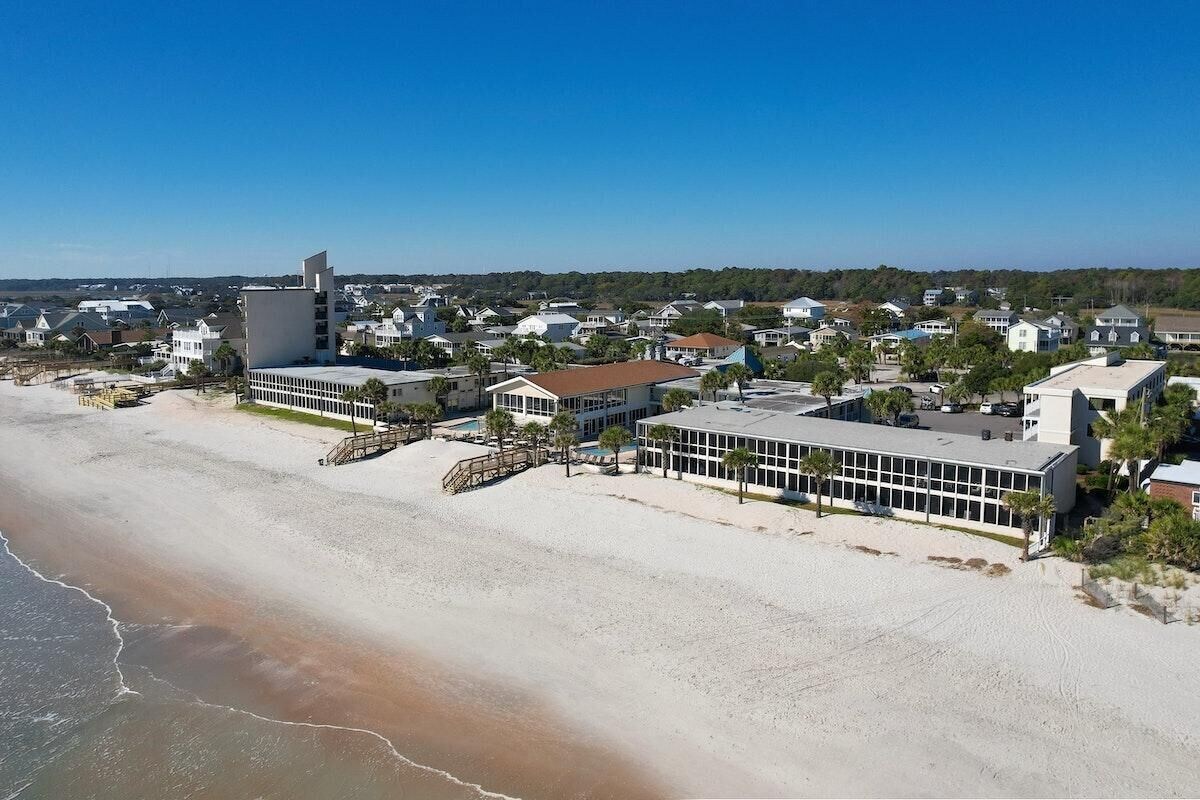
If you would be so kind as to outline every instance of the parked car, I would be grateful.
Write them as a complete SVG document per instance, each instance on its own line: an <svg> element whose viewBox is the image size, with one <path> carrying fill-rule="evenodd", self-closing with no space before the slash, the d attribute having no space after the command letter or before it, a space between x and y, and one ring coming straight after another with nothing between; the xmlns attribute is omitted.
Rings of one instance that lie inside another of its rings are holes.
<svg viewBox="0 0 1200 800"><path fill-rule="evenodd" d="M1023 414L1023 409L1020 405L1013 403L1004 403L997 406L996 412L999 416L1008 417L1021 417Z"/></svg>
<svg viewBox="0 0 1200 800"><path fill-rule="evenodd" d="M898 385L892 388L898 390L910 396L913 394L913 390L907 386L903 385Z"/></svg>
<svg viewBox="0 0 1200 800"><path fill-rule="evenodd" d="M979 407L979 414L990 415L996 413L996 409L999 404L994 404L990 402L983 402Z"/></svg>
<svg viewBox="0 0 1200 800"><path fill-rule="evenodd" d="M932 384L928 387L928 391L932 394L939 395L944 391L944 386L936 383Z"/></svg>
<svg viewBox="0 0 1200 800"><path fill-rule="evenodd" d="M916 428L919 426L920 422L919 416L915 414L901 414L898 419L897 426L904 428Z"/></svg>
<svg viewBox="0 0 1200 800"><path fill-rule="evenodd" d="M940 409L941 413L945 413L954 414L963 412L963 408L961 404L955 403L946 403L941 405Z"/></svg>

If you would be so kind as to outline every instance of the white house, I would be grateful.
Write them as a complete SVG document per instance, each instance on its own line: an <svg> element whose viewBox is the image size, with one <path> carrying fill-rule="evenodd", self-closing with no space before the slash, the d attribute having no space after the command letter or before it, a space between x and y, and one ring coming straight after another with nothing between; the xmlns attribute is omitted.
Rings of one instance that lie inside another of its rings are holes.
<svg viewBox="0 0 1200 800"><path fill-rule="evenodd" d="M929 334L932 336L939 336L952 335L954 332L954 328L950 321L945 319L932 319L915 323L912 328Z"/></svg>
<svg viewBox="0 0 1200 800"><path fill-rule="evenodd" d="M1039 352L1054 352L1058 350L1061 343L1060 329L1054 326L1039 322L1024 320L1014 323L1008 330L1006 336L1008 348L1012 351Z"/></svg>
<svg viewBox="0 0 1200 800"><path fill-rule="evenodd" d="M922 300L924 306L936 307L941 305L941 300L943 292L942 288L930 288L923 291Z"/></svg>
<svg viewBox="0 0 1200 800"><path fill-rule="evenodd" d="M418 306L414 308L398 308L394 310L390 321L374 330L376 347L387 347L405 340L423 339L431 336L446 333L446 324L437 317L435 306Z"/></svg>
<svg viewBox="0 0 1200 800"><path fill-rule="evenodd" d="M1018 321L1017 315L1013 311L997 310L980 310L975 314L973 319L999 333L1002 337L1006 337L1010 327Z"/></svg>
<svg viewBox="0 0 1200 800"><path fill-rule="evenodd" d="M826 308L823 304L808 297L802 297L793 300L785 305L782 310L785 319L794 321L813 320L819 320L824 317Z"/></svg>
<svg viewBox="0 0 1200 800"><path fill-rule="evenodd" d="M564 341L575 335L580 325L579 321L573 317L565 314L549 312L541 312L524 318L517 323L513 332L513 337L522 337L530 335L541 337L545 336L555 343Z"/></svg>
<svg viewBox="0 0 1200 800"><path fill-rule="evenodd" d="M653 328L666 328L673 322L688 314L692 313L701 309L702 305L694 300L676 300L667 304L650 316L648 321Z"/></svg>
<svg viewBox="0 0 1200 800"><path fill-rule="evenodd" d="M704 304L703 309L716 311L722 318L726 318L745 306L745 300L713 300Z"/></svg>
<svg viewBox="0 0 1200 800"><path fill-rule="evenodd" d="M894 319L898 319L904 316L909 309L908 303L900 300L890 300L879 305L878 308L888 313Z"/></svg>
<svg viewBox="0 0 1200 800"><path fill-rule="evenodd" d="M242 321L237 315L198 318L193 327L181 327L172 331L170 365L177 375L186 375L192 362L202 362L210 371L217 372L220 366L215 355L223 342L229 343L239 359L243 357L245 350L245 342ZM224 366L234 367L232 363Z"/></svg>
<svg viewBox="0 0 1200 800"><path fill-rule="evenodd" d="M153 319L157 313L150 301L131 299L119 300L93 300L81 301L77 307L78 311L98 313L106 322L122 321L126 322L145 319Z"/></svg>

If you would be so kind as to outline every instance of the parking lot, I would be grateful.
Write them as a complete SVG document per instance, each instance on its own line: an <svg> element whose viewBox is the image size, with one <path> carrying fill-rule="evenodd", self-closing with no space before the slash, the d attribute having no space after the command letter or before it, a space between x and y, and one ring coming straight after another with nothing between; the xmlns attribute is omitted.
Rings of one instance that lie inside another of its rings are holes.
<svg viewBox="0 0 1200 800"><path fill-rule="evenodd" d="M928 392L929 383L906 382L886 383L875 382L868 385L875 390L882 390L901 385L906 386L912 390L915 409L920 421L919 428L968 435L979 436L982 430L989 429L994 438L1002 438L1004 431L1014 431L1014 438L1021 439L1022 422L1020 417L1004 417L996 415L984 415L970 409L958 414L940 413L940 398ZM921 399L924 395L934 398L935 405L934 409L921 409ZM1010 392L1005 399L1011 401L1017 398ZM999 403L999 396L992 396L988 398Z"/></svg>

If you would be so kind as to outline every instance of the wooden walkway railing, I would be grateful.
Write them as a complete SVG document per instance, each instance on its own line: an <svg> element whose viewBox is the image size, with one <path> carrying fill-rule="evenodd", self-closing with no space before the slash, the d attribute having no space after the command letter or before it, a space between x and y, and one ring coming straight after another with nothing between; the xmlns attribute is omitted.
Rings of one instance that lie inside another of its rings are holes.
<svg viewBox="0 0 1200 800"><path fill-rule="evenodd" d="M345 438L329 451L324 460L324 465L330 466L344 464L384 450L389 450L424 438L424 432L420 427L412 429L393 428L386 431L362 434Z"/></svg>
<svg viewBox="0 0 1200 800"><path fill-rule="evenodd" d="M98 392L81 395L78 399L79 405L109 410L113 410L117 408L130 407L138 405L138 395L133 391L121 388L99 390Z"/></svg>
<svg viewBox="0 0 1200 800"><path fill-rule="evenodd" d="M27 385L38 381L38 379L47 376L56 379L64 376L68 373L73 374L90 371L97 368L97 362L91 361L38 361L36 362L19 362L12 364L11 369L4 372L0 377L9 372L13 375L15 385Z"/></svg>
<svg viewBox="0 0 1200 800"><path fill-rule="evenodd" d="M451 494L480 486L492 480L514 474L544 462L544 451L527 448L517 448L465 459L455 464L443 478L443 490Z"/></svg>

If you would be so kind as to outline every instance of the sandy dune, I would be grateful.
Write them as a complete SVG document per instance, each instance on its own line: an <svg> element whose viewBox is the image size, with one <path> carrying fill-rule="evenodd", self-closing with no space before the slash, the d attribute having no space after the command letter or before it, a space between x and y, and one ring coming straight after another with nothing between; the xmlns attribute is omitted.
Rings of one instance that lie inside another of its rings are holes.
<svg viewBox="0 0 1200 800"><path fill-rule="evenodd" d="M264 613L316 620L370 641L394 644L453 671L535 699L568 728L645 771L671 795L1194 795L1200 746L1200 630L1183 624L1161 626L1124 609L1102 611L1083 605L1071 586L1077 567L1050 558L1022 566L1012 548L989 540L902 522L839 515L818 520L809 512L735 498L656 476L564 476L551 465L455 498L440 494L440 477L474 447L427 441L362 463L324 469L316 461L340 434L231 411L223 401L170 392L139 408L113 413L78 408L65 392L0 383L0 506L60 503L96 525L73 533L78 548L104 554L130 552L162 569L256 602ZM995 576L929 562L928 556L984 559L1013 571ZM14 530L14 547L38 554L38 542Z"/></svg>

